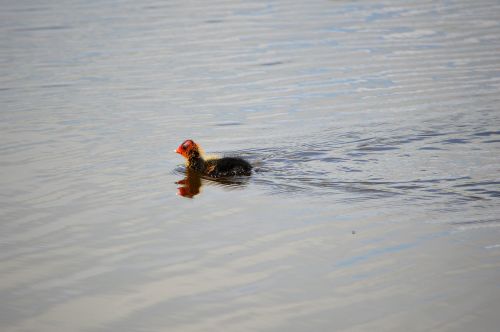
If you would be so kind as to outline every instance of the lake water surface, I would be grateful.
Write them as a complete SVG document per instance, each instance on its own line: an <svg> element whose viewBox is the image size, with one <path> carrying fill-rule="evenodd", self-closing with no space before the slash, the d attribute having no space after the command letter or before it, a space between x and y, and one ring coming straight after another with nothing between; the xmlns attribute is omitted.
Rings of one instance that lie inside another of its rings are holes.
<svg viewBox="0 0 500 332"><path fill-rule="evenodd" d="M161 1L70 1L44 2L3 0L0 22L0 331L497 331L500 322L500 2L496 1ZM256 166L253 176L224 183L189 177L184 185L177 183L186 177L183 159L172 151L186 138L194 139L210 154L242 155Z"/></svg>

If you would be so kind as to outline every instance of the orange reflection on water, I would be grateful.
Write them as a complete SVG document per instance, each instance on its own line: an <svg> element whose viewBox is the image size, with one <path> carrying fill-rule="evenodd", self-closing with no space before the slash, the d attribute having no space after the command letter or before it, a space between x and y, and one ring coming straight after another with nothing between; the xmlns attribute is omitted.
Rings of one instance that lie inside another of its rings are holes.
<svg viewBox="0 0 500 332"><path fill-rule="evenodd" d="M246 185L248 181L248 177L220 178L209 178L201 176L200 174L188 169L187 168L184 179L177 181L175 184L182 185L177 188L177 195L182 196L188 198L192 198L197 195L201 193L201 187L206 184L211 185L216 185L224 188L228 190L232 190L241 188Z"/></svg>
<svg viewBox="0 0 500 332"><path fill-rule="evenodd" d="M198 173L188 170L186 172L186 177L183 179L176 182L176 184L182 185L177 188L177 194L184 197L191 198L200 193L200 189L202 185L201 177Z"/></svg>

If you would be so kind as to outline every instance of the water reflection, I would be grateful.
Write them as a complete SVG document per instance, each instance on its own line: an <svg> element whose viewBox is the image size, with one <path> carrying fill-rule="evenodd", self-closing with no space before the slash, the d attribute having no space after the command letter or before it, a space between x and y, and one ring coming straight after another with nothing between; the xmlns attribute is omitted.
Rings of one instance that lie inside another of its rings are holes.
<svg viewBox="0 0 500 332"><path fill-rule="evenodd" d="M177 188L177 194L184 197L188 198L192 198L197 195L201 193L201 187L206 184L211 185L218 185L230 190L239 189L245 186L248 182L248 177L242 177L220 178L210 178L201 176L200 174L189 169L186 169L184 178L174 183L181 185L181 186Z"/></svg>
<svg viewBox="0 0 500 332"><path fill-rule="evenodd" d="M200 189L202 185L201 176L195 172L190 170L186 170L186 177L183 179L176 182L176 184L180 184L181 186L177 188L177 194L184 197L191 198L200 193Z"/></svg>

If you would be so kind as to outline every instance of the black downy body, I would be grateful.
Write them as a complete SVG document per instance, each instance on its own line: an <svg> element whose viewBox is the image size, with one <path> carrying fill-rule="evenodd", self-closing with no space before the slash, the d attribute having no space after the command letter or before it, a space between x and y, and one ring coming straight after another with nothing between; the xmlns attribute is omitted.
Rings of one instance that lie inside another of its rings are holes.
<svg viewBox="0 0 500 332"><path fill-rule="evenodd" d="M204 160L197 151L193 151L188 160L188 168L189 168L197 172L214 178L236 176L246 176L251 175L252 166L246 161L240 158L234 157L225 157L218 159L212 159Z"/></svg>

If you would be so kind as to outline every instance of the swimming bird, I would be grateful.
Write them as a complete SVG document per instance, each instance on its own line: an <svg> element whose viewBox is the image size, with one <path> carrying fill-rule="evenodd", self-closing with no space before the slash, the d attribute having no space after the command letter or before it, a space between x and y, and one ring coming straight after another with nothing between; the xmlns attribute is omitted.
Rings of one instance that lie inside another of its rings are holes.
<svg viewBox="0 0 500 332"><path fill-rule="evenodd" d="M186 160L186 166L189 170L193 170L203 175L214 178L237 176L241 176L243 175L247 176L251 175L252 165L243 159L237 157L205 158L199 146L193 140L189 139L183 142L174 152L181 154Z"/></svg>

